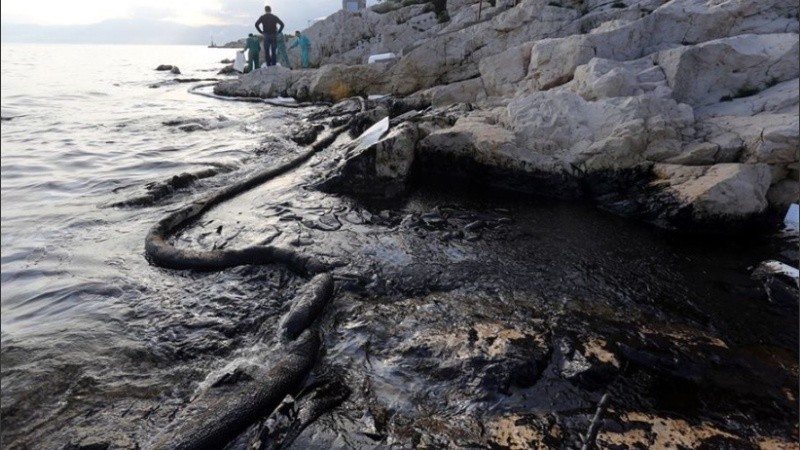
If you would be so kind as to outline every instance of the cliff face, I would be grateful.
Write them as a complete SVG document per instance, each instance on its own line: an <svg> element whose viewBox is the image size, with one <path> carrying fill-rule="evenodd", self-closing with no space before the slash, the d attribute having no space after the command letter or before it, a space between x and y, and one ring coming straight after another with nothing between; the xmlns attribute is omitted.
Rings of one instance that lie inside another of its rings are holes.
<svg viewBox="0 0 800 450"><path fill-rule="evenodd" d="M268 96L283 93L332 98L331 89L347 94L390 93L439 107L464 101L475 106L461 115L453 127L434 127L421 134L417 154L440 155L480 163L480 167L575 180L613 179L622 173L648 173L649 183L622 195L619 188L592 190L613 209L633 211L665 225L709 224L758 216L770 206L781 208L798 200L798 160L800 149L798 114L798 3L794 0L535 0L483 2L458 0L447 2L447 18L437 14L428 3L405 6L389 2L359 13L340 12L309 28L313 61L327 66L316 75L292 73L280 87L254 74L220 88L219 93ZM370 53L393 52L401 56L395 64L360 65ZM275 89L253 89L267 82Z"/></svg>

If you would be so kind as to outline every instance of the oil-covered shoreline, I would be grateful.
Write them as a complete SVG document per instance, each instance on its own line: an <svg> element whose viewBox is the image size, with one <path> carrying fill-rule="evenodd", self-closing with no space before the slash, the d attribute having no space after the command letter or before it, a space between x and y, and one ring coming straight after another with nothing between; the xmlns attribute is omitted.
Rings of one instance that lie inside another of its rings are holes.
<svg viewBox="0 0 800 450"><path fill-rule="evenodd" d="M411 120L393 122L381 141L359 148L351 140L393 110L391 103L361 111L354 100L328 107L314 107L281 116L288 122L263 140L253 172L287 163L305 151L321 128L341 126L341 116L357 115L351 131L298 167L214 207L166 239L173 247L201 252L273 245L316 257L327 266L336 286L331 301L314 323L321 337L319 357L301 387L272 411L265 411L226 448L509 448L580 448L591 428L599 448L748 448L793 447L797 439L797 289L785 280L752 278L751 272L761 260L796 258L797 236L765 232L733 238L676 234L603 211L586 199L562 200L498 189L436 161L417 160L431 171L398 164L391 150L403 149L412 123L425 134L440 124L451 125L469 109L431 110ZM138 231L131 248L118 277L86 288L95 296L119 299L121 313L97 332L97 345L87 351L73 332L61 333L59 347L46 353L4 336L3 441L8 448L151 448L162 434L191 413L203 395L246 390L285 355L267 344L278 338L280 318L290 312L305 281L284 265L243 266L216 271L163 269L147 263ZM160 180L142 196L125 189L100 210L125 213L150 227L165 216L242 180L241 171L223 169ZM389 199L363 195L371 185L375 194L392 193ZM376 170L378 161L407 172Z"/></svg>
<svg viewBox="0 0 800 450"><path fill-rule="evenodd" d="M666 232L600 211L590 204L530 196L445 177L433 183L420 176L409 178L405 193L389 201L323 193L315 189L353 153L346 137L301 167L208 212L197 224L179 232L173 244L199 249L240 248L266 235L269 243L316 256L332 268L337 294L320 318L323 353L301 393L234 441L230 449L260 443L268 448L380 448L384 447L533 448L575 448L583 445L602 395L609 398L595 427L597 446L719 448L754 448L791 444L796 436L796 345L796 287L783 281L751 278L749 271L763 259L791 254L796 238L765 235L736 245L750 253L743 258L722 239L699 238ZM369 121L353 130L353 137L369 125Z"/></svg>

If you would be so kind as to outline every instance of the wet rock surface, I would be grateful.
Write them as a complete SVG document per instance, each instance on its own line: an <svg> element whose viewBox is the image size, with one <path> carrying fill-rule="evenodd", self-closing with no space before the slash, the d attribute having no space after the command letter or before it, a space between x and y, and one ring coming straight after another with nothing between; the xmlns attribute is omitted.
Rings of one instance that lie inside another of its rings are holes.
<svg viewBox="0 0 800 450"><path fill-rule="evenodd" d="M342 164L338 167L321 183L316 186L323 191L382 198L390 198L401 194L405 189L414 159L415 149L418 138L418 131L416 125L407 122L388 132L386 136L371 145L358 144L348 151Z"/></svg>
<svg viewBox="0 0 800 450"><path fill-rule="evenodd" d="M148 86L151 88L159 88L164 86L168 86L174 84L189 83L193 83L205 81L220 81L216 78L174 78L176 79L155 83Z"/></svg>
<svg viewBox="0 0 800 450"><path fill-rule="evenodd" d="M319 324L323 336L321 358L299 391L234 439L226 449L265 448L319 449L336 448L580 448L602 395L610 397L595 440L599 448L797 448L797 286L779 299L759 278L750 278L750 269L766 258L797 259L797 236L730 239L680 237L608 214L587 203L561 201L498 190L465 178L410 177L405 194L387 201L323 193L313 187L338 167L352 139L344 136L305 165L214 208L170 239L176 247L206 250L270 243L301 250L328 263L337 289ZM53 416L44 409L33 411L23 402L2 404L3 419L15 429L13 449L35 443L43 448L147 448L154 435L170 427L192 401L206 392L229 392L252 384L274 356L261 344L279 334L279 318L291 310L291 300L302 291L300 278L278 265L170 275L170 284L152 288L151 298L132 297L126 332L140 340L130 345L125 375L110 383L99 374L74 380L68 374L40 374L47 389L66 392L66 404ZM296 134L320 124L329 126L360 108L358 100L312 110ZM426 112L413 119L422 132L453 125L463 109L437 113ZM268 145L261 154L268 164L289 158L299 149L287 139ZM3 365L15 363L13 343L3 351ZM3 372L12 390L17 372ZM179 117L164 126L182 126Z"/></svg>
<svg viewBox="0 0 800 450"><path fill-rule="evenodd" d="M306 426L287 448L580 448L602 394L611 397L595 441L602 448L719 448L756 448L773 445L793 446L797 420L796 305L772 301L759 281L745 276L750 263L717 242L685 241L605 214L586 205L545 200L469 184L411 182L408 194L389 203L338 197L306 189L299 194L294 186L309 186L328 172L344 152L341 148L313 159L305 169L236 200L240 206L225 206L210 215L208 225L182 233L175 242L189 244L205 231L236 216L227 245L234 246L274 229L284 230L270 241L305 249L333 264L338 292L323 321L325 352L314 373L338 374L351 392L340 405Z"/></svg>

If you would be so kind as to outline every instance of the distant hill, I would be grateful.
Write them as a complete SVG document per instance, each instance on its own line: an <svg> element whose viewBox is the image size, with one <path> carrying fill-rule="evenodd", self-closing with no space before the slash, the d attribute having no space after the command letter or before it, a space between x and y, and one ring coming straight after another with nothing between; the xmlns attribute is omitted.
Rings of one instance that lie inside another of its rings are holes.
<svg viewBox="0 0 800 450"><path fill-rule="evenodd" d="M110 20L90 25L48 26L21 24L3 24L0 28L0 41L11 43L64 43L77 44L81 43L108 44L163 44L186 45L208 45L213 42L222 43L239 40L253 30L250 26L209 26L195 27L157 20Z"/></svg>
<svg viewBox="0 0 800 450"><path fill-rule="evenodd" d="M209 47L214 48L244 48L247 38L243 38L235 41L228 42L224 44L219 44L209 45Z"/></svg>

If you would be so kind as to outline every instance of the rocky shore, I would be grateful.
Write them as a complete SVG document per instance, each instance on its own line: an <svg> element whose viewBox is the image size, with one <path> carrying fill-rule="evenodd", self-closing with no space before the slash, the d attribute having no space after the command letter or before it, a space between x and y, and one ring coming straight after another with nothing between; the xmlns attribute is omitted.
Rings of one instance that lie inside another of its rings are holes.
<svg viewBox="0 0 800 450"><path fill-rule="evenodd" d="M798 232L719 234L775 221L773 215L798 198L798 6L783 0L383 1L371 10L337 14L310 29L314 70L289 70L277 66L222 80L170 77L168 65L121 97L90 96L93 106L124 102L121 115L96 115L101 121L70 128L63 115L25 116L52 129L31 144L31 128L20 128L11 143L44 146L42 165L19 165L21 192L40 184L67 208L32 217L41 223L10 245L3 327L0 447L15 450L218 449L798 449ZM77 140L112 150L103 161L63 138L65 128L78 130ZM68 171L35 173L57 154ZM401 57L378 64L363 64L369 54L392 52ZM634 217L670 229L706 234L676 233L625 218Z"/></svg>
<svg viewBox="0 0 800 450"><path fill-rule="evenodd" d="M292 96L301 101L335 101L356 95L391 95L377 103L368 120L373 122L388 116L395 126L367 167L352 154L344 165L359 165L364 177L378 177L379 184L362 180L362 186L387 186L361 193L381 197L397 195L412 172L454 173L491 184L546 196L591 199L606 209L671 228L686 230L736 230L756 223L798 201L798 159L800 148L798 113L798 5L795 1L629 0L612 2L592 0L532 0L486 3L448 0L446 14L437 13L430 4L385 3L358 13L339 12L306 30L312 42L311 60L316 70L262 69L216 85L215 94L242 97ZM401 55L395 62L364 64L369 54L386 52Z"/></svg>

